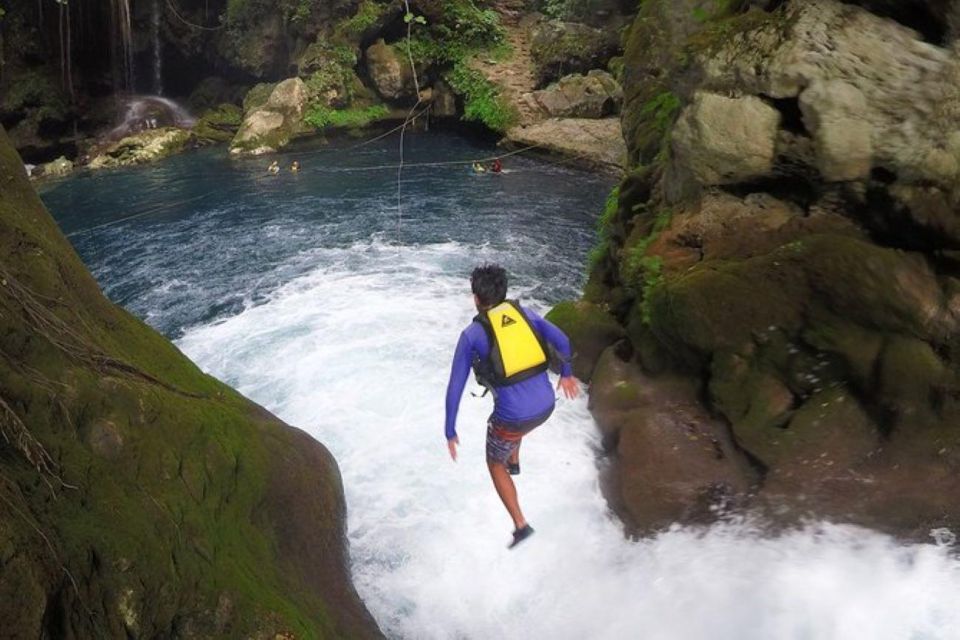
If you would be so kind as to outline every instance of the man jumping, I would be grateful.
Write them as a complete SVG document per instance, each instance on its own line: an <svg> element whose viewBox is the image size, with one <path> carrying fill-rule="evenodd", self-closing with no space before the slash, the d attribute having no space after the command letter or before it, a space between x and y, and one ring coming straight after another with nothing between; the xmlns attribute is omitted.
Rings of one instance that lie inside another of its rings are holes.
<svg viewBox="0 0 960 640"><path fill-rule="evenodd" d="M547 375L551 346L562 361L559 387L567 398L576 398L579 386L570 369L571 348L567 336L553 324L515 302L506 300L507 274L499 265L486 265L475 268L471 276L471 286L478 314L460 336L456 349L446 396L446 414L445 433L451 458L456 461L459 442L456 430L456 419L463 391L472 366L479 382L493 392L494 408L487 425L486 455L488 468L495 488L514 523L512 548L534 532L521 512L515 486L511 476L519 474L519 450L523 437L546 421L554 410L555 396Z"/></svg>

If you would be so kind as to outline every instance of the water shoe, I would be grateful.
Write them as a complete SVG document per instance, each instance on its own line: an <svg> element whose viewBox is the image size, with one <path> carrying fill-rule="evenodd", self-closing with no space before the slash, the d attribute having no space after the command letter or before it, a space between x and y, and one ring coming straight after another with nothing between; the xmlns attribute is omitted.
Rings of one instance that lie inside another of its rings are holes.
<svg viewBox="0 0 960 640"><path fill-rule="evenodd" d="M517 530L513 533L513 540L508 547L508 549L512 549L520 543L531 536L534 532L534 530L529 524Z"/></svg>

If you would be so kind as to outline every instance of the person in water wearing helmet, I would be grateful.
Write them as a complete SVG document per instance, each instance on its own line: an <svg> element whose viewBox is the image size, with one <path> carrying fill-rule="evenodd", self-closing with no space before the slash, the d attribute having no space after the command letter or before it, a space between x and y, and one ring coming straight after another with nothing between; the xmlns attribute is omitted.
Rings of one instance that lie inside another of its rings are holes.
<svg viewBox="0 0 960 640"><path fill-rule="evenodd" d="M570 342L566 335L554 325L515 301L506 300L507 274L499 265L484 265L472 270L471 286L478 315L461 334L456 348L447 390L445 433L450 456L456 462L459 441L456 429L456 419L463 391L472 367L479 382L493 393L494 408L487 425L486 454L488 468L495 488L515 526L510 549L533 534L533 530L522 514L512 476L519 474L519 450L523 438L550 417L555 405L555 396L547 375L552 348L561 361L559 387L568 399L579 394L579 384L572 374Z"/></svg>

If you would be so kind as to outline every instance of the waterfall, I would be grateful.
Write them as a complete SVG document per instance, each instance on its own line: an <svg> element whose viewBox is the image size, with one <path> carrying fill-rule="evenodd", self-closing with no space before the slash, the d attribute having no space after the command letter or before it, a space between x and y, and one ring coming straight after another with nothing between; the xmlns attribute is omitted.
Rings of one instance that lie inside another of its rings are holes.
<svg viewBox="0 0 960 640"><path fill-rule="evenodd" d="M112 0L113 9L112 16L112 39L111 54L113 58L114 78L114 84L116 89L129 92L134 89L134 74L131 11L130 0Z"/></svg>
<svg viewBox="0 0 960 640"><path fill-rule="evenodd" d="M151 24L153 83L153 93L159 96L163 94L162 65L162 57L160 35L160 24L161 12L159 0L153 0L151 11Z"/></svg>
<svg viewBox="0 0 960 640"><path fill-rule="evenodd" d="M102 136L107 140L118 140L125 136L147 129L169 127L192 128L197 120L182 106L167 98L156 96L129 95L118 98L119 111L116 125Z"/></svg>

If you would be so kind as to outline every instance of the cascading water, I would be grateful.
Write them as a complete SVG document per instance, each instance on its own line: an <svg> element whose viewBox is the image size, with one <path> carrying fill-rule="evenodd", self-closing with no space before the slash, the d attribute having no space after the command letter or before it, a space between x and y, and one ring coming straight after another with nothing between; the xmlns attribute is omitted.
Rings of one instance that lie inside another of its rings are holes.
<svg viewBox="0 0 960 640"><path fill-rule="evenodd" d="M130 0L111 0L112 6L112 32L111 53L113 64L114 86L119 91L129 92L134 89L133 41L132 36L132 21Z"/></svg>
<svg viewBox="0 0 960 640"><path fill-rule="evenodd" d="M117 140L129 134L148 129L171 126L183 128L190 128L196 123L196 119L182 106L170 99L160 96L130 96L119 99L119 117L116 125L105 134L104 138L108 140Z"/></svg>
<svg viewBox="0 0 960 640"><path fill-rule="evenodd" d="M626 539L601 496L596 473L598 438L584 401L561 401L556 415L524 445L520 498L538 534L513 553L504 549L511 526L490 485L483 462L484 421L489 401L464 397L460 417L461 461L450 462L443 438L443 394L454 342L473 313L466 275L475 263L491 259L503 263L513 275L512 292L539 310L578 291L592 227L610 181L517 158L508 160L506 175L474 175L462 168L415 167L417 162L473 158L489 153L448 135L413 136L404 173L405 215L400 237L395 236L393 170L395 139L346 153L293 152L277 157L285 167L296 158L302 170L269 176L263 160L228 160L213 150L175 158L159 166L68 180L52 187L44 198L110 296L174 338L201 366L327 444L340 464L347 498L354 579L363 598L389 636L407 638L503 638L691 640L955 640L960 637L960 565L943 533L936 543L909 546L862 528L820 524L772 537L746 523L673 530L637 542ZM109 223L142 212L147 216Z"/></svg>
<svg viewBox="0 0 960 640"><path fill-rule="evenodd" d="M151 7L150 26L151 24L151 40L153 93L158 96L163 95L163 72L162 45L160 37L160 31L161 9L159 0L153 0Z"/></svg>

